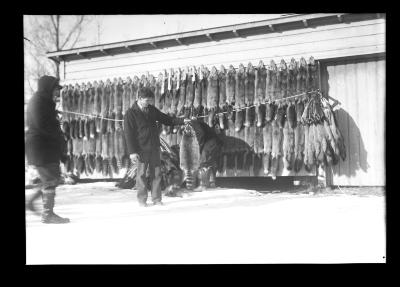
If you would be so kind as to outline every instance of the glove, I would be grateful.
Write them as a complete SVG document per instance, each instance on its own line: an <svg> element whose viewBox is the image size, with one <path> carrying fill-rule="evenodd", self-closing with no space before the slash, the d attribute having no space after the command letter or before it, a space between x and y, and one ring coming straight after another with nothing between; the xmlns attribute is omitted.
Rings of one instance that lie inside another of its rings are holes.
<svg viewBox="0 0 400 287"><path fill-rule="evenodd" d="M65 154L62 154L60 160L63 164L65 164L68 158L69 157Z"/></svg>
<svg viewBox="0 0 400 287"><path fill-rule="evenodd" d="M140 161L140 157L139 154L135 153L134 154L130 154L130 156L129 156L132 163L136 163L136 162Z"/></svg>

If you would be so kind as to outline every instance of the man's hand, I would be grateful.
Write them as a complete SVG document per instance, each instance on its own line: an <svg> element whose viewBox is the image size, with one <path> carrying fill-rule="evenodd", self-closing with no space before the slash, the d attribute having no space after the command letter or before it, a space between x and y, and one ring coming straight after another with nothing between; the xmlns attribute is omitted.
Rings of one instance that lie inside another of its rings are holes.
<svg viewBox="0 0 400 287"><path fill-rule="evenodd" d="M130 154L130 156L129 156L132 163L136 163L136 162L140 161L140 157L139 154L135 153L134 154Z"/></svg>
<svg viewBox="0 0 400 287"><path fill-rule="evenodd" d="M197 120L197 118L193 116L189 119L187 118L184 119L184 124L186 124L193 121Z"/></svg>

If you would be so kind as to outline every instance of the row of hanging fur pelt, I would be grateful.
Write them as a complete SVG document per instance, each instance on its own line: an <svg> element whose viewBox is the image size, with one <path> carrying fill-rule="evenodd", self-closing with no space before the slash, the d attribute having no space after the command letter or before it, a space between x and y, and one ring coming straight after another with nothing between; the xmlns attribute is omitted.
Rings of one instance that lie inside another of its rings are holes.
<svg viewBox="0 0 400 287"><path fill-rule="evenodd" d="M227 70L222 64L219 70L214 66L209 69L205 66L165 70L156 77L148 74L123 81L121 78L66 87L62 92L64 110L115 119L122 119L125 112L136 100L137 92L140 87L149 87L155 94L154 105L163 112L174 117L198 117L213 127L221 130L225 135L236 138L243 143L225 149L224 155L236 155L238 168L245 168L250 161L250 154L255 153L257 160L262 159L265 173L276 176L281 157L285 168L299 172L303 166L310 171L315 164L336 164L340 158L345 159L344 142L329 104L325 102L318 96L304 96L285 99L294 95L318 89L318 65L312 56L308 62L302 57L298 62L294 59L287 63L282 59L278 64L271 60L267 66L261 60L256 67L249 63L246 68L242 63L236 70L231 64ZM97 135L112 135L115 141L105 143L106 153L95 151L95 170L100 170L102 162L112 172L123 160L117 156L119 150L117 137L123 132L122 122L117 122L71 114L64 115L63 130L72 139L97 139L102 138ZM163 137L171 146L179 144L182 137L181 127L172 127L162 126ZM228 157L226 164L232 165L232 159ZM90 157L86 157L87 162L93 162ZM80 162L78 154L75 161Z"/></svg>
<svg viewBox="0 0 400 287"><path fill-rule="evenodd" d="M302 57L298 63L293 58L288 65L282 58L278 67L272 59L266 68L261 60L256 68L249 62L246 69L243 64L239 65L238 72L231 64L227 71L223 65L218 72L216 67L211 67L211 72L204 66L173 70L159 74L157 79L151 74L142 75L140 79L135 75L132 81L129 77L124 81L120 78L111 80L102 81L66 87L65 97L73 98L73 102L67 100L64 111L83 112L87 110L83 107L86 97L90 97L90 103L94 102L94 108L89 104L91 114L106 117L120 119L136 99L138 87L150 87L155 94L154 106L163 109L163 103L167 100L167 106L164 112L177 116L191 116L190 112L195 109L194 116L209 116L208 122L211 126L216 122L214 117L217 112L225 112L230 109L226 106L243 108L256 105L257 125L263 126L263 114L269 111L268 106L264 108L260 104L267 104L276 99L281 99L296 93L317 87L317 66L314 58L310 56L309 63ZM245 113L237 112L236 118L238 122L236 129L243 128L243 120L245 126L250 126L253 120L252 115L252 109L245 109ZM105 132L121 128L121 122L103 121L96 120L96 132ZM73 115L67 117L79 121L78 137L84 137L82 117ZM229 129L228 125L224 124L223 114L219 122L222 129ZM270 115L265 115L266 120ZM172 108L168 104L172 102Z"/></svg>
<svg viewBox="0 0 400 287"><path fill-rule="evenodd" d="M123 131L116 130L116 131L103 134L97 134L96 137L87 139L81 138L70 138L67 142L67 160L64 165L67 172L75 172L78 174L92 175L94 172L101 173L105 176L111 176L116 173L122 168L126 168L129 164L129 158L123 133Z"/></svg>

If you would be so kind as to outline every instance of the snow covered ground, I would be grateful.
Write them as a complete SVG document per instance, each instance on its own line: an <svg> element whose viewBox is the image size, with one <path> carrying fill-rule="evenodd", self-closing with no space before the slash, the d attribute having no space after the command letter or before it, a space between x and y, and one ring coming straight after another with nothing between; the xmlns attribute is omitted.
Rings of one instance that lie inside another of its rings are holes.
<svg viewBox="0 0 400 287"><path fill-rule="evenodd" d="M57 191L55 212L71 219L71 223L63 225L47 225L40 223L40 218L29 212L26 215L26 264L191 264L240 263L338 263L385 262L385 196L377 194L321 193L310 194L303 192L260 193L254 190L218 188L198 193L187 193L182 197L163 197L164 206L142 208L137 205L136 191L118 189L112 181L60 186ZM33 190L26 190L26 195L30 194Z"/></svg>

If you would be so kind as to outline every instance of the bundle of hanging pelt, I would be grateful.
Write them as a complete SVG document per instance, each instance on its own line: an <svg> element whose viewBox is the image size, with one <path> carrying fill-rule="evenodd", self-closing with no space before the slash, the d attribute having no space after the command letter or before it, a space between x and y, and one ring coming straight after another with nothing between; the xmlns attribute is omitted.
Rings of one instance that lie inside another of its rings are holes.
<svg viewBox="0 0 400 287"><path fill-rule="evenodd" d="M332 108L327 100L319 93L311 96L306 103L301 118L301 122L305 128L305 140L304 161L305 167L309 172L315 164L324 166L331 165L336 165L339 161L339 159L345 160L346 156L346 151L343 138L337 125L337 121L333 112Z"/></svg>
<svg viewBox="0 0 400 287"><path fill-rule="evenodd" d="M160 144L161 152L160 156L161 160L161 172L162 178L161 185L161 189L164 190L169 186L173 184L177 184L176 179L178 178L182 178L182 171L179 166L179 152L173 149L166 143L164 139L160 137ZM123 189L130 189L134 187L136 183L137 166L131 162L128 168L124 177L118 182L115 186Z"/></svg>

